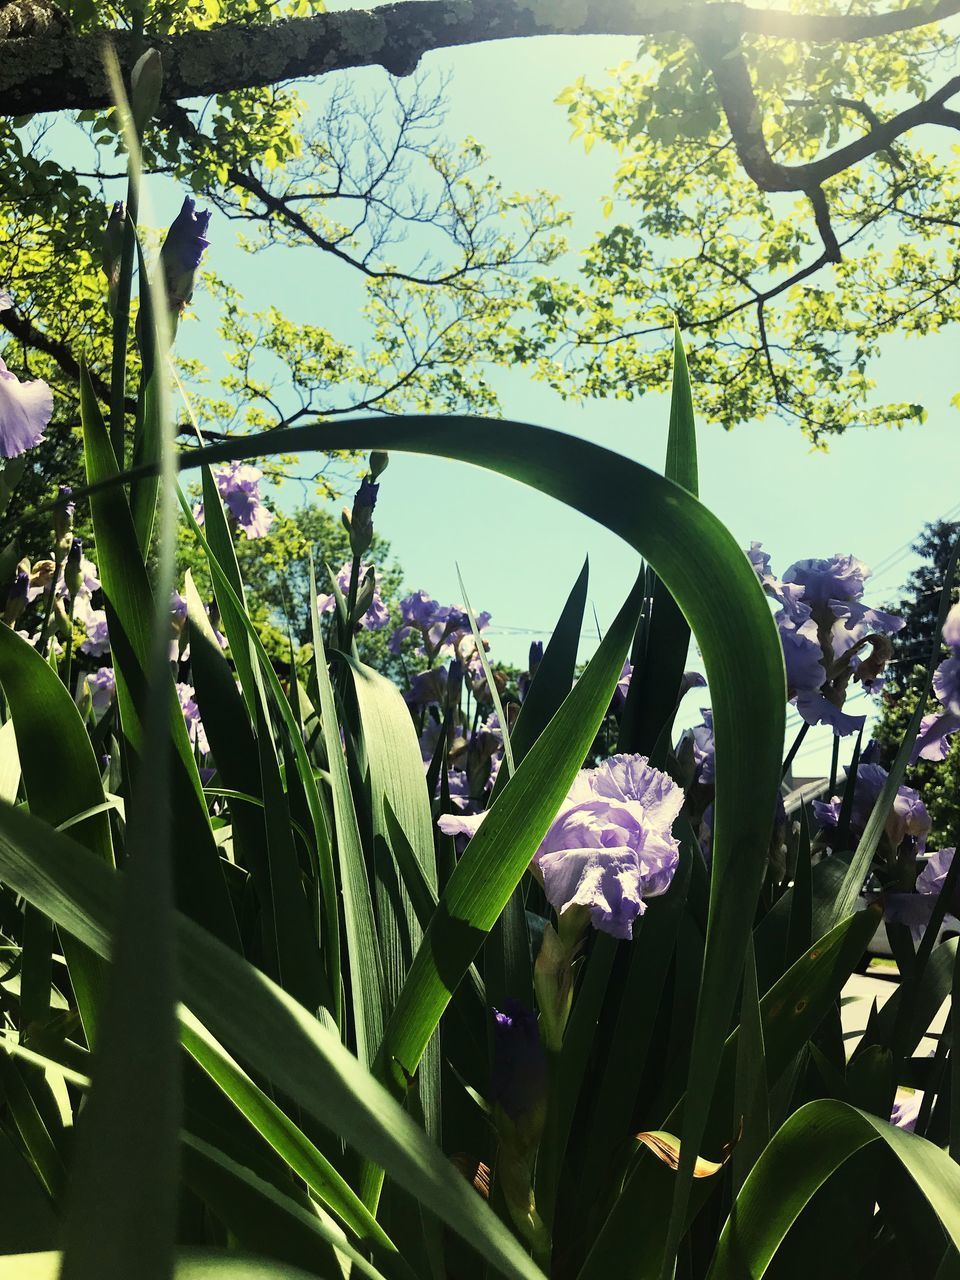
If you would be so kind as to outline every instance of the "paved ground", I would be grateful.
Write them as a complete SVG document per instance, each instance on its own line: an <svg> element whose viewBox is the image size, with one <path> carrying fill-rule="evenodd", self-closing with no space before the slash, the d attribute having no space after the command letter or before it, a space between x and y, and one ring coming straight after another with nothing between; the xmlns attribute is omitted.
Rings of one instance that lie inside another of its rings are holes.
<svg viewBox="0 0 960 1280"><path fill-rule="evenodd" d="M881 1007L897 988L897 982L869 975L853 974L843 990L844 997L855 997L841 1006L841 1016L847 1052L849 1056L866 1027L873 1001ZM945 1001L930 1026L931 1031L938 1033L943 1029L948 1014L949 1002ZM923 1093L900 1089L897 1094L897 1100L902 1104L912 1103L914 1107L919 1104ZM936 1041L927 1035L918 1046L916 1056L931 1056L936 1048Z"/></svg>
<svg viewBox="0 0 960 1280"><path fill-rule="evenodd" d="M867 975L853 974L844 989L844 996L855 998L842 1006L841 1016L849 1054L866 1026L874 999L881 1007L897 988L896 981ZM929 1028L938 1034L945 1025L949 1003L945 1001ZM923 1056L934 1052L936 1042L927 1036L918 1047L917 1056Z"/></svg>

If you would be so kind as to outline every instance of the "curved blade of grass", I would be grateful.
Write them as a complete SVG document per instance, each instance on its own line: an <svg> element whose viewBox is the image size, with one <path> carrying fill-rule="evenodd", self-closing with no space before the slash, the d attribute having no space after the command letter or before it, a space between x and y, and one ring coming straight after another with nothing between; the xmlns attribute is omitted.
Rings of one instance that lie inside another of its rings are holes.
<svg viewBox="0 0 960 1280"><path fill-rule="evenodd" d="M671 1237L682 1218L713 1090L719 1054L736 997L745 951L765 866L779 777L784 730L786 686L781 647L765 595L745 555L721 523L681 487L628 460L592 444L552 431L508 421L413 416L286 428L199 450L182 460L183 466L264 454L370 448L398 449L450 457L480 465L537 487L605 525L633 545L662 578L698 640L712 693L717 754L717 787L709 925L688 1083L690 1096ZM735 641L727 629L730 615L739 619Z"/></svg>
<svg viewBox="0 0 960 1280"><path fill-rule="evenodd" d="M407 888L407 877L397 875L404 853L411 852L425 887L436 897L437 877L431 814L418 738L407 705L395 685L368 666L351 657L345 658L357 699L369 778L379 946L384 968L386 1010L394 1006L424 932L421 918ZM440 1064L439 1039L430 1044L420 1075L420 1096L427 1132L436 1138L440 1132ZM397 850L396 826L400 827L403 849Z"/></svg>
<svg viewBox="0 0 960 1280"><path fill-rule="evenodd" d="M503 763L507 772L507 778L511 777L515 771L515 763L510 732L500 697L474 612L470 603L458 564L456 569L459 586L478 657L480 661L486 683L501 729L503 745Z"/></svg>
<svg viewBox="0 0 960 1280"><path fill-rule="evenodd" d="M244 1248L269 1254L287 1266L297 1264L324 1271L333 1277L339 1269L336 1252L352 1264L352 1274L375 1280L385 1280L385 1276L348 1242L343 1232L322 1213L298 1203L209 1143L185 1133L182 1137L185 1181L205 1202Z"/></svg>
<svg viewBox="0 0 960 1280"><path fill-rule="evenodd" d="M230 1099L244 1117L333 1214L362 1242L366 1242L388 1254L397 1254L393 1243L353 1190L328 1160L277 1105L250 1078L203 1025L187 1009L181 1010L181 1041L193 1057Z"/></svg>
<svg viewBox="0 0 960 1280"><path fill-rule="evenodd" d="M412 1076L452 994L527 867L584 760L610 700L639 611L640 591L634 588L583 675L495 801L449 879L387 1027L378 1060L379 1069L389 1074L397 1091Z"/></svg>
<svg viewBox="0 0 960 1280"><path fill-rule="evenodd" d="M212 551L182 491L178 488L177 493L182 511L195 536L207 554L211 575L230 604L239 623L245 631L251 652L259 665L259 672L271 694L274 706L282 721L296 760L297 771L312 825L322 908L321 938L334 1020L341 1026L341 1001L340 934L338 895L329 830L313 767L296 715L290 705L272 663L227 574Z"/></svg>
<svg viewBox="0 0 960 1280"><path fill-rule="evenodd" d="M762 1154L743 1187L721 1236L708 1275L708 1280L733 1280L749 1274L752 1280L763 1280L787 1231L826 1180L851 1157L870 1144L881 1143L902 1166L931 1207L955 1249L960 1248L960 1169L940 1148L881 1119L836 1100L819 1100L802 1107L786 1121Z"/></svg>
<svg viewBox="0 0 960 1280"><path fill-rule="evenodd" d="M209 467L204 467L201 472L202 480L205 550L209 561L215 558L221 573L212 573L213 588L224 632L227 637L243 695L251 720L255 720L258 684L255 674L256 662L251 653L243 584L232 536L219 492ZM232 590L225 591L224 578Z"/></svg>
<svg viewBox="0 0 960 1280"><path fill-rule="evenodd" d="M118 486L106 487L91 496L91 509L96 540L98 567L104 591L116 677L117 698L124 735L132 755L139 758L143 749L141 718L147 701L147 679L155 630L153 593L138 550L137 537L126 496ZM208 818L197 767L168 665L164 675L169 720L168 733L172 737L171 784L175 830L174 851L177 902L230 945L239 946L237 929ZM87 372L83 372L81 383L81 409L88 480L117 479L116 461Z"/></svg>
<svg viewBox="0 0 960 1280"><path fill-rule="evenodd" d="M452 1175L448 1160L380 1083L358 1067L357 1060L330 1031L263 974L181 913L176 913L180 984L184 1002L213 1035L272 1085L387 1173L487 1259L508 1280L542 1280L541 1272L466 1180ZM100 955L109 956L119 900L120 878L70 839L18 809L0 806L0 879Z"/></svg>
<svg viewBox="0 0 960 1280"><path fill-rule="evenodd" d="M652 755L664 728L673 721L689 646L690 627L661 578L657 577L654 586L642 662L633 673L622 713L618 750ZM698 496L698 466L694 412L688 371L679 328L675 327L672 393L664 474L666 478L681 486L694 496Z"/></svg>
<svg viewBox="0 0 960 1280"><path fill-rule="evenodd" d="M519 763L549 722L573 686L589 578L589 565L586 559L561 613L522 703L512 734L512 746L515 759ZM499 773L493 791L494 797L506 782Z"/></svg>
<svg viewBox="0 0 960 1280"><path fill-rule="evenodd" d="M872 909L849 916L799 959L759 1001L768 1088L772 1089L835 1004L846 981L859 962L881 919L880 911ZM670 1209L677 1177L658 1160L638 1154L633 1160L624 1186L594 1244L578 1280L607 1280L629 1250L635 1280L653 1280L660 1272L663 1236L658 1232L637 1233L636 1224L643 1214L651 1222L663 1222ZM703 1154L714 1158L734 1136L734 1101L739 1028L728 1037L718 1058L718 1082L705 1130ZM686 1217L688 1225L716 1187L709 1179L696 1181ZM672 1133L679 1133L687 1100L683 1097L664 1120L662 1128Z"/></svg>
<svg viewBox="0 0 960 1280"><path fill-rule="evenodd" d="M650 902L631 945L629 964L611 1044L589 1122L580 1181L586 1200L608 1179L612 1154L627 1134L653 1036L656 1017L678 937L681 915L686 905L695 850L691 847L692 836L682 842L680 863L667 894Z"/></svg>
<svg viewBox="0 0 960 1280"><path fill-rule="evenodd" d="M310 607L317 686L319 691L321 723L330 774L342 897L357 1056L365 1066L372 1062L383 1033L384 1019L384 977L373 913L372 902L355 807L342 748L334 694L329 674L317 607L317 590L311 559L310 574Z"/></svg>
<svg viewBox="0 0 960 1280"><path fill-rule="evenodd" d="M190 790L188 804L197 843L186 852L207 871L206 890L222 894L219 918L216 901L203 904L187 890L191 882L181 875L180 892L203 919L226 926L229 939L237 936L205 810L195 764L188 772L170 743L172 685L168 651L169 601L173 585L176 530L174 438L164 375L158 358L153 374L155 394L147 398L155 421L145 428L157 442L160 460L156 585L152 596L135 541L123 548L117 541L134 527L123 494L119 493L128 522L120 528L96 526L105 594L112 594L115 620L133 621L124 615L114 561L124 557L150 602L145 623L153 632L146 647L134 656L145 682L142 701L143 731L136 747L143 766L134 774L114 956L95 1055L95 1082L79 1121L63 1235L64 1251L61 1280L169 1280L175 1264L179 1191L179 1131L182 1097L176 1006L177 970L171 818L174 769ZM139 170L138 146L116 57L108 46L105 63L131 158L132 182ZM145 339L157 355L166 348L166 304L161 281L157 294L145 280L141 286L161 303L152 309L156 323ZM84 435L88 461L98 454L97 421L84 411ZM110 460L113 450L104 431L98 445ZM185 739L185 725L178 706L173 714ZM115 654L118 637L110 635Z"/></svg>
<svg viewBox="0 0 960 1280"><path fill-rule="evenodd" d="M32 812L55 827L90 809L96 811L74 823L73 837L112 867L114 858L109 819L105 807L105 799L99 767L78 709L59 677L32 645L21 639L12 628L0 626L0 680L11 716L27 800ZM68 936L63 937L63 948L87 1043L92 1046L96 1035L96 1011L102 992L104 974L102 962Z"/></svg>

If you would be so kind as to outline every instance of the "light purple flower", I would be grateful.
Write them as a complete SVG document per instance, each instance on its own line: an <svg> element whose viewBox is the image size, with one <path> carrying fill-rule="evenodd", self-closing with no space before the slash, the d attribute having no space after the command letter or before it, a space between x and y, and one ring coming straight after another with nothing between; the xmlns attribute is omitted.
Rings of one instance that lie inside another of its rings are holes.
<svg viewBox="0 0 960 1280"><path fill-rule="evenodd" d="M112 701L115 694L116 684L115 674L112 667L104 666L95 671L87 674L83 680L90 695L93 711L99 717L108 707Z"/></svg>
<svg viewBox="0 0 960 1280"><path fill-rule="evenodd" d="M693 728L691 734L694 761L698 772L697 780L704 785L713 785L715 781L715 752L714 729L711 708L701 708L703 723Z"/></svg>
<svg viewBox="0 0 960 1280"><path fill-rule="evenodd" d="M81 580L77 598L88 597L101 588L96 566L92 561L81 555L79 561L79 571ZM65 578L67 565L65 559L61 562L55 592L55 599L61 599L68 594ZM43 594L49 588L40 581L28 589L27 600L31 602Z"/></svg>
<svg viewBox="0 0 960 1280"><path fill-rule="evenodd" d="M933 675L933 689L937 698L946 710L956 715L960 715L960 655L956 654L940 663Z"/></svg>
<svg viewBox="0 0 960 1280"><path fill-rule="evenodd" d="M249 464L235 461L214 472L214 479L223 502L230 516L248 539L263 537L268 533L273 521L273 514L262 502L260 492L261 470Z"/></svg>
<svg viewBox="0 0 960 1280"><path fill-rule="evenodd" d="M946 876L954 857L955 847L946 847L934 853L927 858L916 882L916 889L919 894L928 895L937 895L942 890Z"/></svg>
<svg viewBox="0 0 960 1280"><path fill-rule="evenodd" d="M201 754L208 754L210 747L202 723L194 694L194 689L191 685L178 681L176 688L191 745L199 748Z"/></svg>
<svg viewBox="0 0 960 1280"><path fill-rule="evenodd" d="M831 645L834 657L838 659L855 646L873 635L886 636L897 634L906 624L903 618L885 611L869 607L856 602L842 604L831 601L831 608L837 620L831 630Z"/></svg>
<svg viewBox="0 0 960 1280"><path fill-rule="evenodd" d="M918 851L922 853L931 822L926 808L916 789L900 786L886 821L885 832L893 848L897 849L908 835L916 841ZM862 835L875 804L888 777L888 772L877 763L859 764L850 819L850 832L855 841ZM842 800L835 795L829 802L814 801L813 808L818 821L824 829L837 828Z"/></svg>
<svg viewBox="0 0 960 1280"><path fill-rule="evenodd" d="M382 599L379 590L375 585L371 603L359 621L361 628L368 630L380 630L389 624L390 618L389 611ZM317 598L318 613L334 612L337 604L335 592L319 594ZM337 585L345 600L348 594L352 569L351 564L345 564L337 575ZM358 584L362 584L368 572L374 572L372 566L360 565L358 572Z"/></svg>
<svg viewBox="0 0 960 1280"><path fill-rule="evenodd" d="M758 541L752 541L750 547L745 553L756 573L759 580L764 587L770 586L775 589L779 589L780 583L773 573L770 566L771 558L770 554L762 550L762 543Z"/></svg>
<svg viewBox="0 0 960 1280"><path fill-rule="evenodd" d="M918 1092L897 1097L894 1103L890 1118L891 1124L905 1131L914 1132L922 1103L922 1094Z"/></svg>
<svg viewBox="0 0 960 1280"><path fill-rule="evenodd" d="M440 705L447 701L448 675L446 668L438 667L418 674L414 677L409 688L404 696L408 705L415 706Z"/></svg>
<svg viewBox="0 0 960 1280"><path fill-rule="evenodd" d="M952 606L947 615L942 631L942 637L945 644L955 649L960 649L960 603Z"/></svg>
<svg viewBox="0 0 960 1280"><path fill-rule="evenodd" d="M816 624L809 618L797 626L784 611L775 616L782 644L787 680L788 698L802 691L816 691L821 688L826 678Z"/></svg>
<svg viewBox="0 0 960 1280"><path fill-rule="evenodd" d="M856 716L845 713L819 691L801 691L796 698L797 709L803 720L810 725L824 724L830 726L837 736L844 736L859 730L865 723L866 715Z"/></svg>
<svg viewBox="0 0 960 1280"><path fill-rule="evenodd" d="M0 290L0 311L12 308L14 304L12 298L7 292Z"/></svg>
<svg viewBox="0 0 960 1280"><path fill-rule="evenodd" d="M678 864L679 847L671 829L684 801L683 791L666 775L650 766L645 756L616 755L593 770L582 770L534 858L543 876L545 896L560 916L574 906L586 908L593 926L618 938L631 939L634 920L645 911L645 899L666 892Z"/></svg>
<svg viewBox="0 0 960 1280"><path fill-rule="evenodd" d="M915 763L917 759L940 761L946 759L950 749L949 737L960 729L960 716L952 713L939 714L935 712L924 716L921 722L919 733L911 754L911 763Z"/></svg>
<svg viewBox="0 0 960 1280"><path fill-rule="evenodd" d="M40 442L53 413L53 394L47 383L40 379L21 383L0 358L0 458L13 458L34 447Z"/></svg>
<svg viewBox="0 0 960 1280"><path fill-rule="evenodd" d="M683 791L666 775L651 766L643 755L615 755L594 769L582 770L573 783L558 814L533 858L543 877L546 898L560 915L577 905L586 909L594 927L626 940L632 937L633 922L645 911L645 899L664 893L672 881L680 850L671 828L684 802ZM473 815L446 815L438 819L438 827L447 834L472 836L486 818L485 812Z"/></svg>
<svg viewBox="0 0 960 1280"><path fill-rule="evenodd" d="M110 646L106 613L104 609L94 609L90 604L87 594L79 593L74 606L74 618L84 626L87 638L79 645L80 651L94 657L103 656L109 652Z"/></svg>
<svg viewBox="0 0 960 1280"><path fill-rule="evenodd" d="M474 814L459 813L440 816L437 820L437 825L441 832L447 835L473 837L486 817L488 811L485 810Z"/></svg>
<svg viewBox="0 0 960 1280"><path fill-rule="evenodd" d="M400 602L401 616L404 623L411 627L428 628L436 619L440 606L426 591L420 589L404 597Z"/></svg>
<svg viewBox="0 0 960 1280"><path fill-rule="evenodd" d="M827 604L837 601L851 601L860 599L863 593L865 578L869 576L870 570L865 564L851 555L836 554L830 559L810 559L798 561L791 565L783 575L784 583L795 583L803 587L805 602L813 608L820 604Z"/></svg>

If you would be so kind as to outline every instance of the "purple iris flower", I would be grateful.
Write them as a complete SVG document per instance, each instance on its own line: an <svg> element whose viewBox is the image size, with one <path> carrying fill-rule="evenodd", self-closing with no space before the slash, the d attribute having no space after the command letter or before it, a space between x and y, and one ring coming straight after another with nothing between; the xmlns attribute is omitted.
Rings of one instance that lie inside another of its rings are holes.
<svg viewBox="0 0 960 1280"><path fill-rule="evenodd" d="M954 655L940 663L933 676L933 690L938 700L945 709L955 715L960 715L960 653L955 651Z"/></svg>
<svg viewBox="0 0 960 1280"><path fill-rule="evenodd" d="M960 603L952 606L947 615L942 631L942 637L945 644L954 649L960 649Z"/></svg>
<svg viewBox="0 0 960 1280"><path fill-rule="evenodd" d="M383 601L378 588L375 586L371 602L359 622L362 629L371 630L380 630L389 625L390 619L389 610ZM345 564L337 575L337 584L345 600L348 594L352 569L351 564ZM334 612L337 604L335 593L319 594L317 598L318 613ZM373 572L372 566L360 565L358 572L358 583L362 583L368 572Z"/></svg>
<svg viewBox="0 0 960 1280"><path fill-rule="evenodd" d="M0 358L0 458L13 458L34 447L40 442L53 414L53 394L47 383L41 380L22 382L6 368L4 361Z"/></svg>
<svg viewBox="0 0 960 1280"><path fill-rule="evenodd" d="M84 678L84 682L90 695L93 709L98 718L104 713L115 695L116 685L115 673L112 667L104 666L95 671L87 674Z"/></svg>
<svg viewBox="0 0 960 1280"><path fill-rule="evenodd" d="M194 697L194 688L189 684L178 682L176 688L191 745L199 748L201 754L207 754L210 748L200 716L199 709Z"/></svg>
<svg viewBox="0 0 960 1280"><path fill-rule="evenodd" d="M206 235L211 215L209 211L197 213L195 202L191 197L185 197L180 211L168 231L161 250L160 259L163 271L168 301L171 309L179 313L191 299L197 270L204 252L209 245Z"/></svg>
<svg viewBox="0 0 960 1280"><path fill-rule="evenodd" d="M79 593L74 606L74 618L85 627L86 637L79 647L81 652L94 657L103 656L109 652L110 646L106 613L104 609L95 609L91 606L88 595Z"/></svg>
<svg viewBox="0 0 960 1280"><path fill-rule="evenodd" d="M425 591L420 589L404 597L400 603L402 622L409 627L424 628L429 628L436 619L440 608L439 604Z"/></svg>
<svg viewBox="0 0 960 1280"><path fill-rule="evenodd" d="M802 691L815 691L821 688L826 678L816 624L809 618L797 626L783 610L776 618L782 645L786 670L788 696L792 697Z"/></svg>
<svg viewBox="0 0 960 1280"><path fill-rule="evenodd" d="M784 583L795 583L803 587L805 601L813 608L820 604L826 604L836 601L851 601L860 599L863 593L865 579L871 572L866 565L851 555L836 554L830 559L808 559L795 562L783 575Z"/></svg>
<svg viewBox="0 0 960 1280"><path fill-rule="evenodd" d="M701 708L703 723L693 728L691 732L694 762L698 771L698 781L705 786L715 784L715 752L714 729L711 708Z"/></svg>
<svg viewBox="0 0 960 1280"><path fill-rule="evenodd" d="M928 895L938 895L943 887L946 876L955 855L955 847L947 847L936 852L926 859L916 882L916 889L919 894Z"/></svg>
<svg viewBox="0 0 960 1280"><path fill-rule="evenodd" d="M887 638L903 628L904 619L860 603L869 569L852 555L798 561L791 565L780 582L770 570L770 557L754 542L747 554L767 594L782 606L775 618L782 641L789 696L808 725L828 724L838 736L851 733L865 724L865 716L852 716L841 710L851 678L860 681L865 689L876 692L882 685L882 671L891 649ZM864 644L870 645L866 659L860 651Z"/></svg>
<svg viewBox="0 0 960 1280"><path fill-rule="evenodd" d="M415 706L440 705L446 703L448 687L448 673L445 668L439 667L418 674L414 677L404 697L408 705Z"/></svg>
<svg viewBox="0 0 960 1280"><path fill-rule="evenodd" d="M896 1098L890 1117L890 1123L905 1131L914 1132L922 1103L922 1094L918 1092Z"/></svg>
<svg viewBox="0 0 960 1280"><path fill-rule="evenodd" d="M865 723L865 715L858 716L843 712L839 707L818 691L801 691L796 695L795 703L801 718L807 723L813 726L821 724L831 727L837 736L846 736L860 729Z"/></svg>
<svg viewBox="0 0 960 1280"><path fill-rule="evenodd" d="M839 658L856 645L873 635L887 636L895 634L905 627L905 620L899 616L855 602L842 604L831 601L831 607L837 620L831 630L831 643L834 657Z"/></svg>
<svg viewBox="0 0 960 1280"><path fill-rule="evenodd" d="M898 790L893 806L887 817L885 830L893 848L897 849L907 836L917 841L917 851L922 852L931 821L925 806L916 790L902 785ZM859 764L850 819L850 834L857 839L863 834L868 820L888 776L888 772L877 763ZM835 795L829 802L813 801L814 812L821 827L828 831L838 826L842 800Z"/></svg>
<svg viewBox="0 0 960 1280"><path fill-rule="evenodd" d="M679 846L671 830L684 802L683 790L640 755L615 755L596 768L579 772L558 814L533 858L543 877L545 895L559 915L574 907L584 907L593 926L618 938L631 939L634 921L646 910L646 899L666 892L678 864ZM447 834L472 836L486 817L486 812L473 815L445 815L438 819L438 827Z"/></svg>
<svg viewBox="0 0 960 1280"><path fill-rule="evenodd" d="M645 756L615 755L593 770L582 770L534 858L543 876L546 897L559 915L576 906L586 908L593 926L618 938L631 939L634 920L645 911L645 899L666 892L678 864L679 847L671 828L683 804L683 792L668 776L650 766Z"/></svg>
<svg viewBox="0 0 960 1280"><path fill-rule="evenodd" d="M614 710L620 710L625 704L634 668L629 660L625 660L616 686L611 705Z"/></svg>
<svg viewBox="0 0 960 1280"><path fill-rule="evenodd" d="M548 1068L546 1052L542 1043L536 1014L513 997L506 997L502 1009L493 1009L493 1047L491 1081L491 1097L515 1123L521 1123L544 1108L547 1094Z"/></svg>
<svg viewBox="0 0 960 1280"><path fill-rule="evenodd" d="M221 498L230 516L248 539L263 537L268 533L273 521L273 514L262 502L260 492L261 470L246 463L234 461L214 473L214 479Z"/></svg>
<svg viewBox="0 0 960 1280"><path fill-rule="evenodd" d="M940 761L946 759L950 749L949 737L960 729L960 716L950 713L938 714L934 712L923 717L917 739L911 754L911 763L915 763L917 759Z"/></svg>

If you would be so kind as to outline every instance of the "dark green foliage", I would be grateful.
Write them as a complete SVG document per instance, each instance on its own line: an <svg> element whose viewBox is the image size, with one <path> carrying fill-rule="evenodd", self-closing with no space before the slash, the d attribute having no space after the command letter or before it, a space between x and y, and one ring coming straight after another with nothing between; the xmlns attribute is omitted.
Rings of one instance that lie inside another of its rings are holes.
<svg viewBox="0 0 960 1280"><path fill-rule="evenodd" d="M946 564L960 531L960 522L937 521L926 524L912 550L923 557L923 562L909 577L899 603L891 607L906 619L906 627L896 636L894 655L889 665L882 703L882 716L873 734L881 746L881 764L889 768L917 701L934 637L938 606ZM909 768L907 783L918 789L931 817L932 827L928 841L929 847L955 846L960 840L960 735L954 735L947 758L942 762L919 760ZM932 694L926 702L925 713L943 710Z"/></svg>

